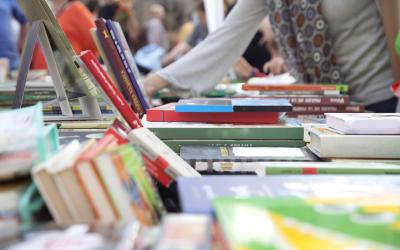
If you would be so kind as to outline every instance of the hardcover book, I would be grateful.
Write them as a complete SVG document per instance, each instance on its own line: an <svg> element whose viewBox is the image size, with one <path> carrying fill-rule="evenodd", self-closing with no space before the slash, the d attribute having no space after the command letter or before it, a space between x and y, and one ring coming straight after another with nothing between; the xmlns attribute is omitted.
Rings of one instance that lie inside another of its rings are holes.
<svg viewBox="0 0 400 250"><path fill-rule="evenodd" d="M212 112L176 112L175 107L176 103L170 103L165 105L164 105L147 110L146 117L147 121L152 122L196 122L219 123L246 124L275 124L279 122L279 112L220 112L216 113Z"/></svg>
<svg viewBox="0 0 400 250"><path fill-rule="evenodd" d="M350 114L330 113L326 113L326 122L328 126L343 134L378 134L389 134L400 135L400 114L392 113L358 113Z"/></svg>
<svg viewBox="0 0 400 250"><path fill-rule="evenodd" d="M143 125L153 132L158 137L163 140L304 140L304 128L295 120L282 120L279 124L273 125L243 125L221 124L190 123L178 122L173 123L157 122L151 122L143 121Z"/></svg>
<svg viewBox="0 0 400 250"><path fill-rule="evenodd" d="M385 159L400 159L400 135L344 135L326 127L317 126L310 128L310 143L308 146L315 154L322 158L352 158Z"/></svg>
<svg viewBox="0 0 400 250"><path fill-rule="evenodd" d="M222 99L213 98L211 99L181 99L175 106L175 112L205 112L210 113L215 112L219 113L220 112L288 112L292 110L292 106L288 100L284 99L256 99L244 98Z"/></svg>
<svg viewBox="0 0 400 250"><path fill-rule="evenodd" d="M322 249L336 249L340 250L351 249L400 249L400 243L400 230L396 227L400 222L400 217L398 211L400 200L392 191L382 197L371 195L358 200L349 199L345 196L336 198L306 197L286 197L241 199L221 198L214 201L217 218L222 228L224 239L229 249L250 249L254 250L269 249ZM245 225L258 225L256 227Z"/></svg>
<svg viewBox="0 0 400 250"><path fill-rule="evenodd" d="M400 182L397 176L369 176L364 175L360 176L354 175L332 175L328 176L322 175L316 176L316 175L311 176L204 176L200 178L178 178L178 188L179 196L183 212L188 213L204 213L209 214L213 211L212 206L212 200L219 197L245 198L258 197L285 197L289 196L304 197L316 197L335 198L346 197L355 201L362 198L373 196L378 197L380 196L385 197L386 194L398 194L400 191Z"/></svg>
<svg viewBox="0 0 400 250"><path fill-rule="evenodd" d="M226 146L222 147L200 146L193 145L191 146L183 146L180 151L180 155L184 160L188 162L193 166L198 162L246 162L253 161L251 162L266 161L314 161L318 159L315 156L305 148L292 148L270 147L228 147Z"/></svg>

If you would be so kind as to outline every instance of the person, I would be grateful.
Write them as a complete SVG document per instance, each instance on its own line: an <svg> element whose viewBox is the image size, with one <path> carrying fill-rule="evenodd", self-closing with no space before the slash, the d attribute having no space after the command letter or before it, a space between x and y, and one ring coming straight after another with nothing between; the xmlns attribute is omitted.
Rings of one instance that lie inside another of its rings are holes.
<svg viewBox="0 0 400 250"><path fill-rule="evenodd" d="M78 54L82 51L86 50L90 50L97 55L98 51L90 33L90 29L95 27L93 17L89 10L85 6L84 4L79 1L73 0L53 0L52 2L53 10L60 25L76 54ZM47 67L44 57L40 49L37 47L34 53L31 68L34 69L46 69Z"/></svg>
<svg viewBox="0 0 400 250"><path fill-rule="evenodd" d="M153 4L150 8L150 12L151 18L146 22L145 26L146 40L147 44L156 44L162 48L166 51L170 50L169 49L169 42L168 35L163 23L165 16L165 10L163 6L159 4Z"/></svg>
<svg viewBox="0 0 400 250"><path fill-rule="evenodd" d="M196 20L194 22L194 26L191 34L188 39L184 41L177 44L164 58L162 64L165 66L170 64L196 46L207 37L208 34L207 19L205 11L205 7L203 1L197 3L195 11Z"/></svg>
<svg viewBox="0 0 400 250"><path fill-rule="evenodd" d="M129 0L104 0L102 5L99 10L99 17L101 18L113 20L119 22L122 28L124 34L131 49L135 50L142 46L142 31L138 22L136 18L136 14L133 10L133 1Z"/></svg>
<svg viewBox="0 0 400 250"><path fill-rule="evenodd" d="M393 29L388 28L391 24L387 17L396 17L395 8L391 7L388 1L363 0L312 0L308 1L298 0L287 1L275 0L239 0L234 8L220 29L208 36L206 40L177 62L154 74L149 75L144 81L148 94L154 94L158 89L169 86L176 94L199 96L202 92L212 89L223 76L235 60L241 55L255 33L261 20L267 15L270 19L279 50L284 60L286 70L294 76L298 82L313 83L340 83L344 82L349 84L351 100L364 103L367 109L376 112L393 112L397 106L397 101L389 87L399 75L394 69L400 69L400 63L396 67L390 64L396 63L391 56L392 48L390 44L395 42L389 34L393 33ZM389 47L385 37L385 31L389 42ZM384 11L381 16L379 10Z"/></svg>
<svg viewBox="0 0 400 250"><path fill-rule="evenodd" d="M9 66L11 70L17 69L19 65L19 53L22 51L23 45L27 31L27 20L24 15L22 11L15 0L2 0L0 3L0 58L9 58ZM13 40L12 21L13 19L17 20L20 25L20 29L19 34L17 41Z"/></svg>

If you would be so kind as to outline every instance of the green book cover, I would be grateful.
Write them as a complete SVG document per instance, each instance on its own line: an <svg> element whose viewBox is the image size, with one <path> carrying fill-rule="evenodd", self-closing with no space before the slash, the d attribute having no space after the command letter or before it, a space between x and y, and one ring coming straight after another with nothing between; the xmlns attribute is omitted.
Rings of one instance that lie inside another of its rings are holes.
<svg viewBox="0 0 400 250"><path fill-rule="evenodd" d="M136 147L132 145L127 145L119 149L119 153L123 159L125 167L129 174L135 182L139 190L141 197L153 215L153 219L156 220L155 223L159 222L159 220L164 211L162 205L161 200L156 189L152 180L148 174L146 170L145 166L140 153Z"/></svg>
<svg viewBox="0 0 400 250"><path fill-rule="evenodd" d="M173 150L178 153L183 146L195 145L210 146L222 147L226 146L231 147L304 147L306 143L302 140L163 140L163 142Z"/></svg>
<svg viewBox="0 0 400 250"><path fill-rule="evenodd" d="M226 241L231 249L249 250L280 249L310 250L317 249L400 249L400 198L392 194L387 194L381 197L367 197L355 200L343 198L339 199L305 198L306 199L291 197L242 199L220 198L214 201L215 211Z"/></svg>
<svg viewBox="0 0 400 250"><path fill-rule="evenodd" d="M304 128L296 122L284 122L274 125L243 125L221 124L189 123L173 122L175 123L151 122L143 121L143 125L153 132L158 137L163 140L304 140Z"/></svg>

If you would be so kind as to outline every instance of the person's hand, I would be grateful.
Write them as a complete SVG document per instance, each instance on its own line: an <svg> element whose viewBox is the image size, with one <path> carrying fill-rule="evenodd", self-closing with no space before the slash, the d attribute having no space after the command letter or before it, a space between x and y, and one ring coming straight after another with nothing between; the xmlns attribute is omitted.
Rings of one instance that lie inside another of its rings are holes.
<svg viewBox="0 0 400 250"><path fill-rule="evenodd" d="M284 61L282 57L275 57L271 59L271 60L264 64L263 71L267 73L270 73L274 75L278 75L284 73L285 71Z"/></svg>
<svg viewBox="0 0 400 250"><path fill-rule="evenodd" d="M152 74L147 75L144 80L143 82L146 92L150 97L154 95L155 93L161 89L166 87L169 85L168 82L156 74L154 73L150 73Z"/></svg>
<svg viewBox="0 0 400 250"><path fill-rule="evenodd" d="M251 77L253 73L253 67L243 58L239 58L234 64L234 69L239 78L243 79L247 79Z"/></svg>

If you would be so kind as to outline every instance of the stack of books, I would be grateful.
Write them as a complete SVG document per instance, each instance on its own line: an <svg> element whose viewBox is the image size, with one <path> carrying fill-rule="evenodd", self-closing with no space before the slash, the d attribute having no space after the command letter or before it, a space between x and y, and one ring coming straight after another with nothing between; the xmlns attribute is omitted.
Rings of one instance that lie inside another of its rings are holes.
<svg viewBox="0 0 400 250"><path fill-rule="evenodd" d="M293 111L286 113L290 117L318 116L322 116L326 113L357 113L364 112L365 106L361 103L351 103L348 94L349 90L349 86L344 84L294 84L278 83L274 80L268 78L257 79L250 79L248 83L242 85L242 89L246 91L257 91L258 98L284 98L289 100L293 106Z"/></svg>
<svg viewBox="0 0 400 250"><path fill-rule="evenodd" d="M341 114L334 113L330 114L326 114L327 118L327 126L313 126L309 131L311 140L308 146L315 154L322 158L347 158L358 159L395 160L400 160L400 116L397 114L375 114L371 113Z"/></svg>
<svg viewBox="0 0 400 250"><path fill-rule="evenodd" d="M146 120L152 122L194 122L217 123L246 124L278 124L280 113L284 112L288 112L292 110L292 105L285 99L268 100L252 99L231 99L223 98L207 99L187 99L181 100L177 103L173 103L150 109L147 112Z"/></svg>

